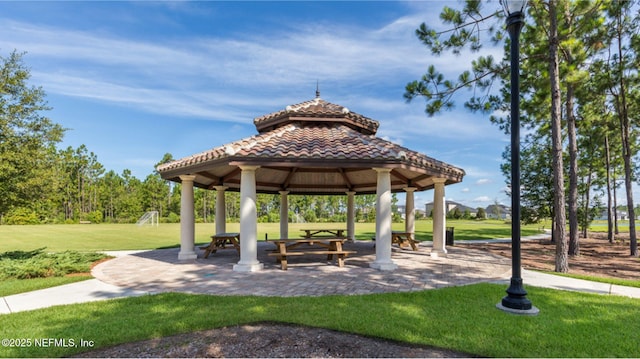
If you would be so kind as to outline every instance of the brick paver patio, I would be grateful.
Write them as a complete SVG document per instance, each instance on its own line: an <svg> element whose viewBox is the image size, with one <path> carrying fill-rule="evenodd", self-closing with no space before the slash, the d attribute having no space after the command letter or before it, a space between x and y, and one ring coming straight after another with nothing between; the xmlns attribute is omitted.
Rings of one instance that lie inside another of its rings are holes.
<svg viewBox="0 0 640 359"><path fill-rule="evenodd" d="M264 264L264 270L251 273L233 272L233 266L240 258L235 250L222 250L204 259L200 250L197 260L182 262L177 260L179 248L147 251L122 256L96 266L91 273L104 282L119 286L152 293L177 292L229 295L294 296L316 296L336 294L359 294L415 291L499 280L509 276L511 268L510 259L467 248L447 247L449 252L447 258L431 258L429 247L421 245L418 251L404 250L394 246L392 258L399 268L394 271L379 271L368 267L375 257L375 250L371 241L357 241L345 244L345 249L359 252L349 257L342 268L320 256L295 257L289 261L289 269L283 272L273 257L267 257L268 250L274 248L272 243L258 242L258 260Z"/></svg>

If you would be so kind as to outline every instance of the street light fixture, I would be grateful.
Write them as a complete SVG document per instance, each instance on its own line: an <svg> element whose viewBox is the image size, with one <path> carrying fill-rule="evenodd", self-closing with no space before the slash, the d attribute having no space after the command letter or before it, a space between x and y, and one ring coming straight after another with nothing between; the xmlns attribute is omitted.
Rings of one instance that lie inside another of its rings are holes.
<svg viewBox="0 0 640 359"><path fill-rule="evenodd" d="M519 38L524 22L524 10L527 0L500 0L507 15L506 25L511 41L510 47L511 87L511 128L511 183L512 215L512 275L509 288L506 290L507 294L497 306L499 309L518 314L536 314L540 311L533 306L530 300L526 297L527 293L523 286L523 281L521 275L521 251L520 192L520 128L519 105L520 100L519 89Z"/></svg>

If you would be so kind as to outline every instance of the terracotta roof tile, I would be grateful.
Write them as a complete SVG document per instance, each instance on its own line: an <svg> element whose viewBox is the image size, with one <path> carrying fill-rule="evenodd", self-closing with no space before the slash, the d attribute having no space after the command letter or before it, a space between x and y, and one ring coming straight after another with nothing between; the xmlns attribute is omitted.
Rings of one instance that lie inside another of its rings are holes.
<svg viewBox="0 0 640 359"><path fill-rule="evenodd" d="M324 122L328 121L335 122L343 122L353 128L361 132L369 134L375 134L379 126L379 122L351 111L347 108L336 104L330 103L318 97L312 100L293 105L288 106L283 110L262 116L254 119L254 123L259 133L265 132L286 124L292 121L315 121Z"/></svg>
<svg viewBox="0 0 640 359"><path fill-rule="evenodd" d="M234 167L243 163L262 166L256 173L259 190L268 193L275 193L284 189L298 193L342 193L347 190L355 190L361 193L375 193L377 176L374 167L386 167L392 169L392 189L397 192L408 186L414 186L422 190L433 187L433 177L447 178L447 183L459 183L465 174L463 170L375 136L379 122L352 112L344 107L316 98L255 119L254 121L259 134L236 141L190 156L158 166L157 170L163 178L178 181L181 174L197 174L196 184L206 188L223 184L233 190L239 190L240 176Z"/></svg>
<svg viewBox="0 0 640 359"><path fill-rule="evenodd" d="M435 160L425 155L377 137L373 135L365 135L347 126L336 123L326 123L310 124L290 123L272 131L240 140L197 154L159 166L157 171L162 172L228 158L244 158L272 160L278 159L287 160L339 160L347 161L402 162L419 168L448 169L463 173L460 169Z"/></svg>

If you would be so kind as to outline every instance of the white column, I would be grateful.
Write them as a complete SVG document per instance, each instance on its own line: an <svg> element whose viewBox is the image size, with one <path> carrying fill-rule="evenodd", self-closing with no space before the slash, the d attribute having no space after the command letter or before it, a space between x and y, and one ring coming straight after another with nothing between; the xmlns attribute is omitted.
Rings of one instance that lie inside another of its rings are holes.
<svg viewBox="0 0 640 359"><path fill-rule="evenodd" d="M355 206L354 202L355 202L354 198L356 192L352 191L346 192L347 196L347 235L348 241L355 241Z"/></svg>
<svg viewBox="0 0 640 359"><path fill-rule="evenodd" d="M392 222L391 203L391 190L390 169L382 168L373 168L377 173L377 183L376 220L376 260L370 264L370 267L381 270L393 270L398 267L391 259L391 226Z"/></svg>
<svg viewBox="0 0 640 359"><path fill-rule="evenodd" d="M216 205L215 222L216 234L221 233L226 233L226 211L225 194L226 186L214 186L216 193Z"/></svg>
<svg viewBox="0 0 640 359"><path fill-rule="evenodd" d="M279 191L281 196L280 201L280 239L288 239L288 195L289 191Z"/></svg>
<svg viewBox="0 0 640 359"><path fill-rule="evenodd" d="M233 267L233 271L244 272L260 271L264 265L257 260L257 217L256 194L256 185L255 172L258 166L240 166L241 171L240 197L241 195L240 210L240 261Z"/></svg>
<svg viewBox="0 0 640 359"><path fill-rule="evenodd" d="M417 188L413 187L408 187L404 188L406 193L405 208L405 231L414 235L415 235L415 212L414 193Z"/></svg>
<svg viewBox="0 0 640 359"><path fill-rule="evenodd" d="M444 186L447 179L439 178L434 178L434 192L433 223L433 247L431 252L431 256L436 258L439 257L447 257L447 251L445 247L446 210L445 207L445 191Z"/></svg>
<svg viewBox="0 0 640 359"><path fill-rule="evenodd" d="M197 254L195 252L195 232L194 195L193 182L197 176L193 175L181 175L181 198L180 221L180 241L181 245L178 257L179 260L192 260L197 258Z"/></svg>

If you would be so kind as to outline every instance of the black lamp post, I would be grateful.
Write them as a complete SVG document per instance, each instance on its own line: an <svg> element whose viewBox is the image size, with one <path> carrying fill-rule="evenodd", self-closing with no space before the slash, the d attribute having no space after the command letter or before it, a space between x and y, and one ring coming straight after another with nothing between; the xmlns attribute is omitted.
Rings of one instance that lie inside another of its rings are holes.
<svg viewBox="0 0 640 359"><path fill-rule="evenodd" d="M507 14L506 25L511 40L510 49L511 72L510 76L511 84L511 128L511 183L512 215L512 275L509 288L506 290L507 294L497 306L501 309L510 312L520 314L538 314L538 309L532 306L531 301L526 297L527 293L523 286L523 281L521 275L521 248L520 197L520 140L519 93L519 36L524 23L524 10L527 0L500 0Z"/></svg>

